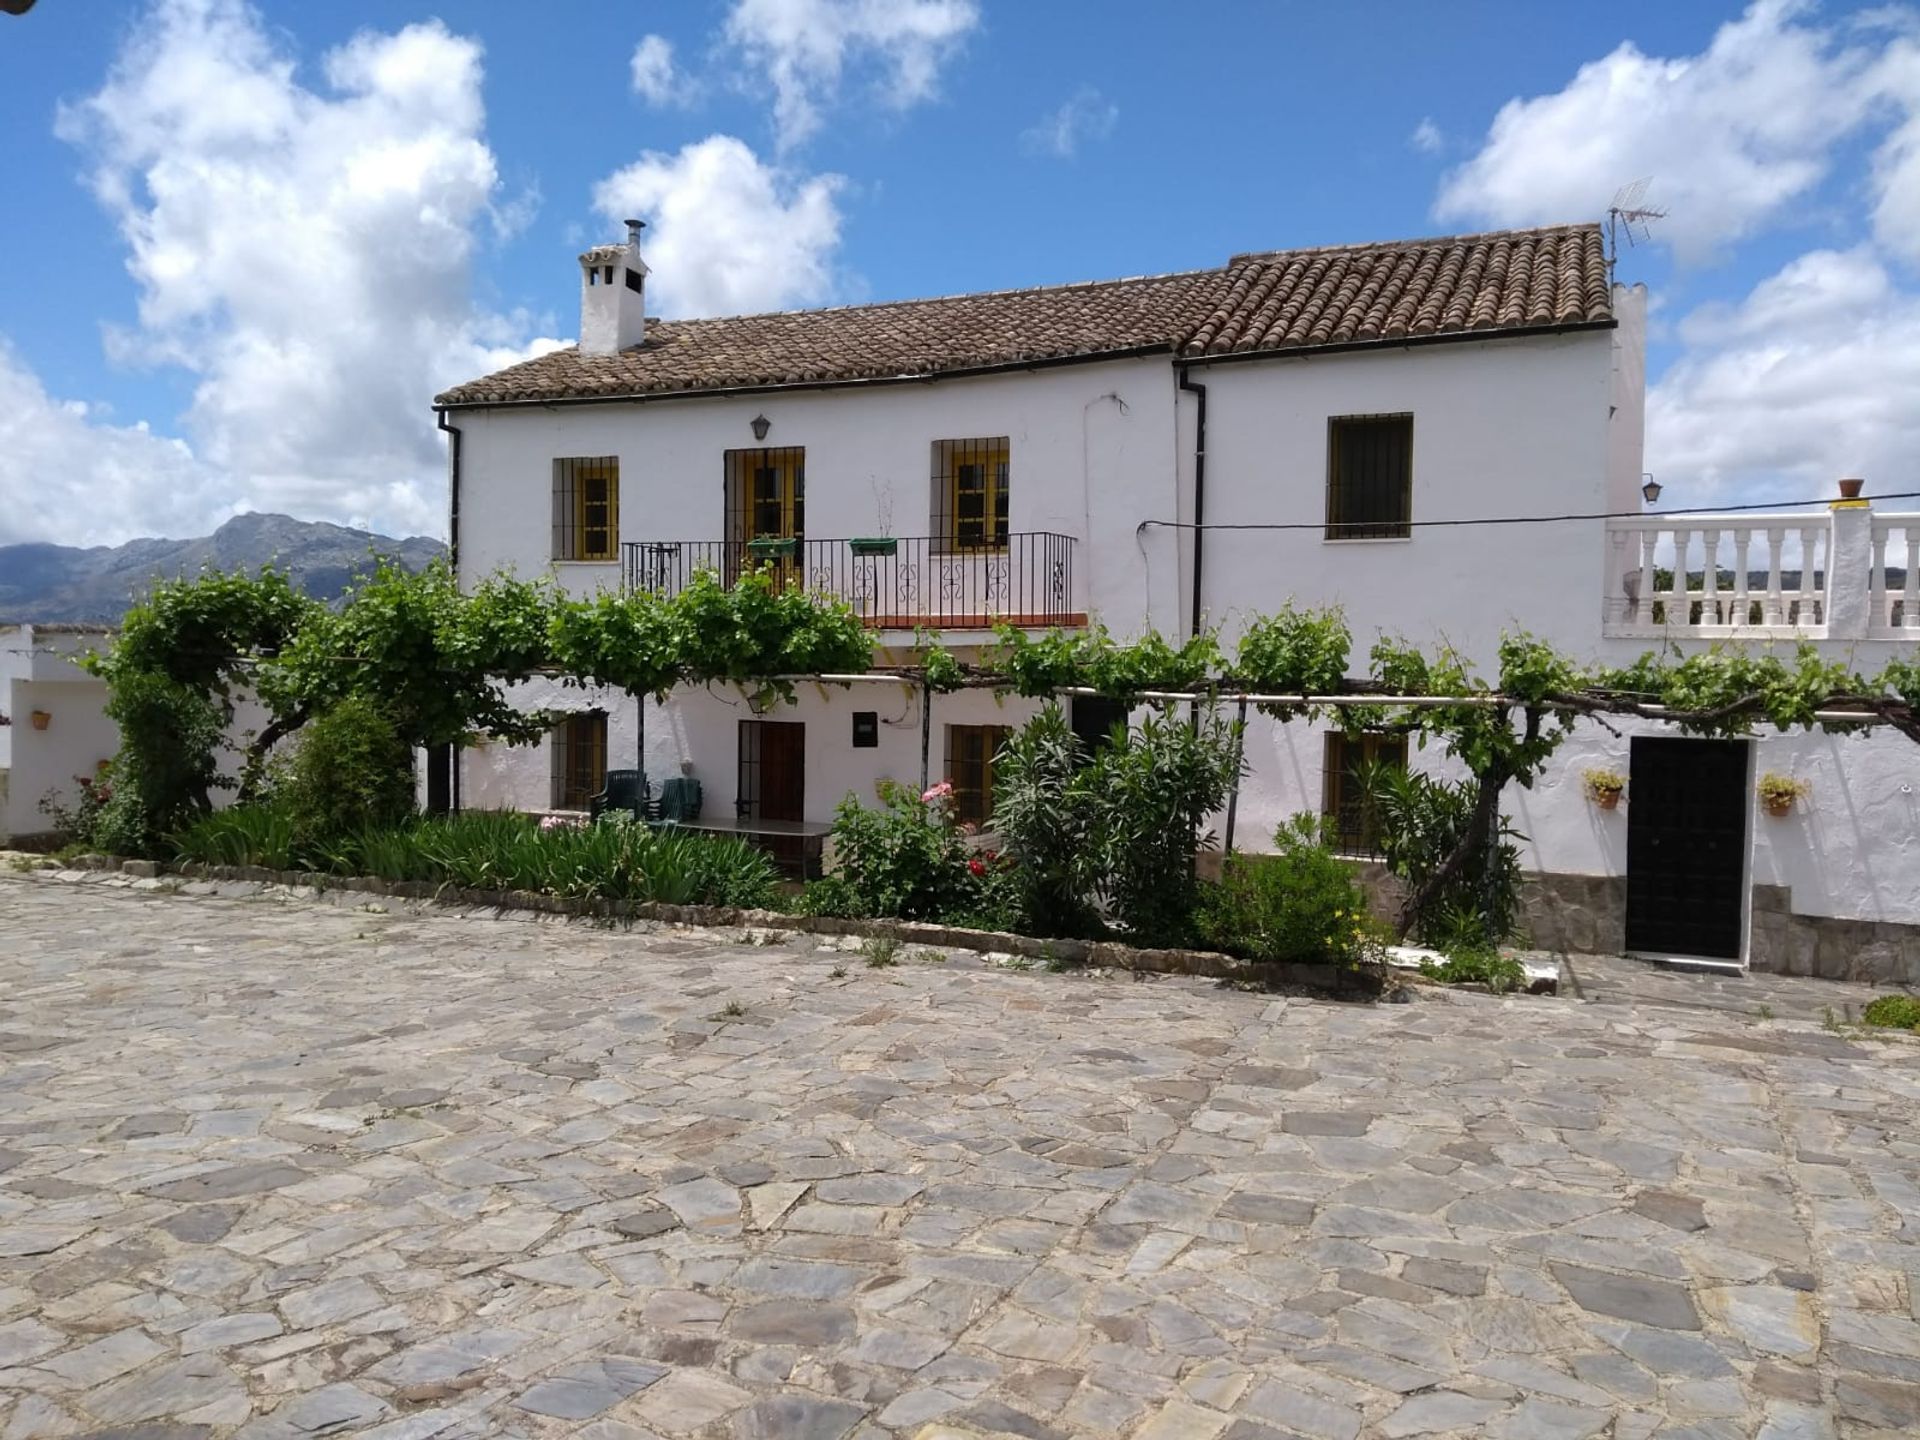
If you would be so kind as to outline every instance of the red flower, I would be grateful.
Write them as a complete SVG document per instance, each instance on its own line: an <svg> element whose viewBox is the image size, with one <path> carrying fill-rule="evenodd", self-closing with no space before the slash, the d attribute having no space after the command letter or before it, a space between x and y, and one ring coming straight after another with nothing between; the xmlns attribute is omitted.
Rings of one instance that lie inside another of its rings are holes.
<svg viewBox="0 0 1920 1440"><path fill-rule="evenodd" d="M968 866L969 870L976 878L986 875L986 866L979 858L969 859Z"/></svg>

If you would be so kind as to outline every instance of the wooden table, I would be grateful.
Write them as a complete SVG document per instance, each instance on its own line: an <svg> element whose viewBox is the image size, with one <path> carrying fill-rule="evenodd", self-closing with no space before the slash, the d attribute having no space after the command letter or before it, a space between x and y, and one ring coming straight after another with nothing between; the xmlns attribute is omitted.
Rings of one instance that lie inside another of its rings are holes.
<svg viewBox="0 0 1920 1440"><path fill-rule="evenodd" d="M755 839L790 839L799 841L801 880L807 881L809 860L818 862L823 853L823 840L833 829L829 822L731 817L716 817L682 820L668 823L674 828Z"/></svg>

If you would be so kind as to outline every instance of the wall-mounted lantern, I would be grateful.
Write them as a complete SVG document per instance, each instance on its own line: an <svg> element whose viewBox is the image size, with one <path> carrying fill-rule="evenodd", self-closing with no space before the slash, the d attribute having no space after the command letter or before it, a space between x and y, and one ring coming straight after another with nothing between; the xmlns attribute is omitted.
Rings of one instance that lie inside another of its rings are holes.
<svg viewBox="0 0 1920 1440"><path fill-rule="evenodd" d="M1650 472L1644 472L1643 477L1643 483L1641 487L1641 492L1647 504L1651 505L1657 503L1662 492L1662 486L1655 480Z"/></svg>
<svg viewBox="0 0 1920 1440"><path fill-rule="evenodd" d="M756 441L764 441L771 428L771 423L764 414L759 414L749 424Z"/></svg>

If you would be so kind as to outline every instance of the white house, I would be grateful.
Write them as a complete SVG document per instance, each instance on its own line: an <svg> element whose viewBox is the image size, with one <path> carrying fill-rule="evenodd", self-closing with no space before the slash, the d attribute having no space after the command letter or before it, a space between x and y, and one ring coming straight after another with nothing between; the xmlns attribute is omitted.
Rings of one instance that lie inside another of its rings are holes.
<svg viewBox="0 0 1920 1440"><path fill-rule="evenodd" d="M1361 655L1379 632L1452 644L1489 665L1502 631L1522 627L1579 656L1625 661L1651 646L1810 640L1870 671L1920 636L1920 518L1855 509L1663 519L1641 513L1645 290L1612 284L1597 225L1236 256L1221 267L1160 276L814 311L682 321L649 319L637 222L626 241L581 256L582 344L452 389L435 402L452 442L452 541L460 575L553 573L568 590L677 586L701 566L727 573L768 557L797 583L846 598L891 645L935 627L953 647L981 642L995 618L1037 628L1103 623L1117 635L1218 626L1229 644L1246 617L1288 601L1344 606ZM1534 876L1529 923L1548 946L1694 956L1757 967L1920 979L1920 756L1904 738L1773 737L1718 743L1583 727L1536 790L1508 794ZM993 745L1033 707L976 693L937 698L928 717L911 691L871 685L813 693L763 714L738 693L692 692L640 709L629 696L534 684L524 703L572 714L540 752L491 745L464 755L456 779L464 804L572 808L611 763L700 780L706 816L823 822L848 791L869 799L880 776L917 782L926 721L934 766L975 810L990 804ZM1341 809L1355 748L1320 725L1252 721L1235 842L1256 849L1291 812ZM1761 815L1753 781L1766 770L1808 779L1811 797L1784 820ZM1600 763L1630 773L1628 804L1608 812L1587 801L1582 773ZM1658 599L1668 566L1691 593ZM1078 722L1104 729L1098 705L1082 705Z"/></svg>
<svg viewBox="0 0 1920 1440"><path fill-rule="evenodd" d="M0 625L0 843L31 842L49 837L54 828L41 804L48 799L70 806L77 800L80 777L93 778L118 747L117 726L105 715L106 683L86 673L77 662L88 651L104 647L111 633L104 626L25 623Z"/></svg>

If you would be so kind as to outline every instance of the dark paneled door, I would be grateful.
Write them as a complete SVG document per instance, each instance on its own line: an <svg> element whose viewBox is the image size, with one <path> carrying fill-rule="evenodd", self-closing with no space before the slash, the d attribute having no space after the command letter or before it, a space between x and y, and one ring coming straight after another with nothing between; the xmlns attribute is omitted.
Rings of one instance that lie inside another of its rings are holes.
<svg viewBox="0 0 1920 1440"><path fill-rule="evenodd" d="M1749 801L1747 742L1638 737L1631 741L1628 828L1626 948L1634 953L1740 960L1742 947Z"/></svg>

